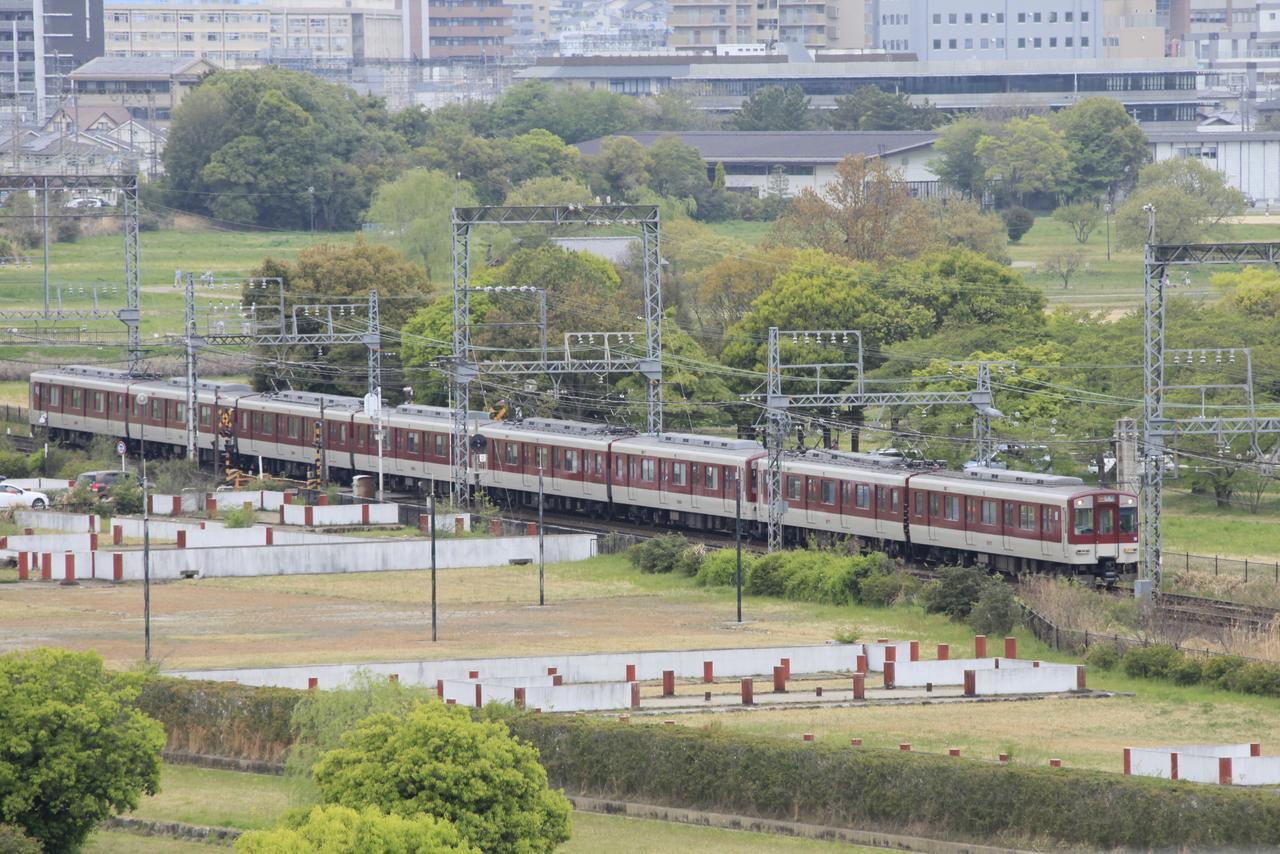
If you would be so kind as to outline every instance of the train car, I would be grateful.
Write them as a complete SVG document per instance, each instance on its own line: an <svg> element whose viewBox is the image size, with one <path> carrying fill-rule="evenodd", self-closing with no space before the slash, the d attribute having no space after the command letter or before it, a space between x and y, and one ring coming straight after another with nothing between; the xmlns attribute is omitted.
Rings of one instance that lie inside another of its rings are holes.
<svg viewBox="0 0 1280 854"><path fill-rule="evenodd" d="M407 489L433 490L436 484L448 484L452 478L453 413L449 408L410 404L403 404L385 413L386 420L383 453L384 472L392 478L392 483ZM376 472L378 468L377 436L373 420L361 410L351 418L354 471ZM487 413L472 410L468 415L467 436L474 436L479 428L492 420ZM472 470L472 486L476 484L474 466Z"/></svg>
<svg viewBox="0 0 1280 854"><path fill-rule="evenodd" d="M612 474L609 463L611 445L621 437L635 435L632 430L585 422L551 419L530 418L517 422L495 422L481 425L477 433L485 439L485 454L477 463L480 485L499 503L533 505L537 500L540 472L545 505L558 510L585 512L598 518L608 516L612 493Z"/></svg>
<svg viewBox="0 0 1280 854"><path fill-rule="evenodd" d="M33 426L46 427L52 440L64 439L80 445L95 435L124 437L129 414L136 405L127 395L130 379L127 372L110 369L87 367L66 367L32 372L30 379L30 421Z"/></svg>
<svg viewBox="0 0 1280 854"><path fill-rule="evenodd" d="M747 521L759 522L761 487L759 461L766 457L762 446L751 440L689 434L668 433L660 437L640 436L615 441L611 447L612 501L625 508L625 514L639 521L680 525L693 529L732 530L735 518L738 483L742 482L742 518Z"/></svg>
<svg viewBox="0 0 1280 854"><path fill-rule="evenodd" d="M855 537L865 546L896 553L906 540L904 510L907 482L913 468L898 458L879 455L827 450L810 450L802 454L787 454L782 461L782 491L786 507L782 517L784 540L801 542L814 531L826 534L828 538Z"/></svg>
<svg viewBox="0 0 1280 854"><path fill-rule="evenodd" d="M1133 494L1087 486L1079 478L983 468L961 472L941 471L911 475L908 482L908 526L912 555L946 561L973 560L1006 572L1057 571L1091 575L1110 584L1120 573L1133 570L1138 558L1137 498Z"/></svg>

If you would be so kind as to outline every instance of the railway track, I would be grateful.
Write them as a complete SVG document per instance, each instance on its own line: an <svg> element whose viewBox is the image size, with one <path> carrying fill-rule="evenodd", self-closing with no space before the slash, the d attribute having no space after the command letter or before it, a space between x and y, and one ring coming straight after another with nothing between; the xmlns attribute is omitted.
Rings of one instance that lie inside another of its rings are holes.
<svg viewBox="0 0 1280 854"><path fill-rule="evenodd" d="M1208 626L1220 627L1235 626L1251 631L1263 631L1276 621L1279 613L1276 609L1218 600L1167 593L1161 593L1156 600L1156 607L1165 615Z"/></svg>

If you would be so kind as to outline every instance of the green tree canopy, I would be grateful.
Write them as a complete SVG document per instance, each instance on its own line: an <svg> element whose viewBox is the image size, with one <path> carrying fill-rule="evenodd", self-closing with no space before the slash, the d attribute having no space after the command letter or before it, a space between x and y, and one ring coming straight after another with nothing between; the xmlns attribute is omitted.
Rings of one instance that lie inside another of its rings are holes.
<svg viewBox="0 0 1280 854"><path fill-rule="evenodd" d="M467 710L432 702L401 716L379 714L366 719L344 737L344 747L323 754L313 773L325 802L357 809L374 807L386 813L409 817L423 814L451 822L469 844L493 854L550 852L570 837L570 806L564 796L550 788L536 749L514 739L502 723L473 721Z"/></svg>
<svg viewBox="0 0 1280 854"><path fill-rule="evenodd" d="M813 128L815 123L809 100L799 86L770 85L759 89L744 101L740 109L733 116L732 121L735 128L742 131L788 131L807 130Z"/></svg>
<svg viewBox="0 0 1280 854"><path fill-rule="evenodd" d="M1161 163L1147 165L1141 170L1137 189L1116 212L1118 242L1124 246L1142 246L1147 240L1149 227L1147 207L1155 208L1156 242L1193 242L1204 239L1224 220L1244 210L1243 194L1226 185L1223 175L1191 158L1175 158Z"/></svg>
<svg viewBox="0 0 1280 854"><path fill-rule="evenodd" d="M590 177L592 190L602 196L610 196L616 204L637 199L639 194L649 183L652 177L653 161L649 151L640 143L630 137L621 136L607 138L602 141L598 154L584 159L587 172Z"/></svg>
<svg viewBox="0 0 1280 854"><path fill-rule="evenodd" d="M407 260L423 265L430 281L448 281L452 271L452 239L451 208L455 206L470 206L478 203L471 185L439 170L412 169L381 185L375 193L366 220L379 228L383 237L400 251Z"/></svg>
<svg viewBox="0 0 1280 854"><path fill-rule="evenodd" d="M965 117L956 120L942 129L934 147L937 157L928 161L929 168L946 184L975 198L980 198L988 184L985 165L977 152L977 146L983 138L997 135L999 124L977 117Z"/></svg>
<svg viewBox="0 0 1280 854"><path fill-rule="evenodd" d="M50 851L76 850L98 823L110 816L137 808L142 794L156 794L159 785L160 753L166 740L161 725L136 709L142 680L140 675L108 673L99 655L46 649L0 655L0 824L16 824Z"/></svg>
<svg viewBox="0 0 1280 854"><path fill-rule="evenodd" d="M1012 119L1003 127L998 135L981 137L974 150L985 167L985 178L1000 185L1003 190L1020 199L1031 193L1052 193L1060 191L1069 179L1071 164L1063 134L1055 129L1047 120L1038 116L1031 116L1025 119Z"/></svg>
<svg viewBox="0 0 1280 854"><path fill-rule="evenodd" d="M399 169L405 149L400 137L389 129L390 119L382 107L345 87L321 83L315 76L268 67L245 71L220 71L207 78L175 108L165 154L165 194L171 206L243 224L300 229L309 227L313 203L316 227L329 229L355 228L376 184Z"/></svg>
<svg viewBox="0 0 1280 854"><path fill-rule="evenodd" d="M341 806L317 806L275 830L247 832L236 840L235 850L244 854L372 854L378 852L401 852L417 854L444 854L449 851L461 854L480 854L480 849L464 842L456 827L446 820L424 815L405 817L385 814L372 806L359 811Z"/></svg>
<svg viewBox="0 0 1280 854"><path fill-rule="evenodd" d="M1246 316L1272 318L1280 317L1280 272L1273 269L1249 266L1237 272L1213 274L1212 283L1215 287L1227 290L1229 303L1238 311Z"/></svg>
<svg viewBox="0 0 1280 854"><path fill-rule="evenodd" d="M1148 143L1145 135L1120 102L1107 97L1091 97L1082 100L1054 115L1052 124L1061 131L1072 168L1063 189L1073 198L1092 200L1104 195L1112 199L1116 191L1134 182L1142 165L1149 157Z"/></svg>
<svg viewBox="0 0 1280 854"><path fill-rule="evenodd" d="M824 121L834 130L863 131L909 130L930 130L943 122L943 115L928 102L918 106L911 103L907 95L901 92L891 93L874 86L869 85L858 88L852 94L835 97L835 110L824 114Z"/></svg>
<svg viewBox="0 0 1280 854"><path fill-rule="evenodd" d="M590 204L594 202L594 197L590 189L584 184L574 179L566 177L535 177L523 181L509 192L504 202L507 206L527 206L553 204L561 205L570 204Z"/></svg>

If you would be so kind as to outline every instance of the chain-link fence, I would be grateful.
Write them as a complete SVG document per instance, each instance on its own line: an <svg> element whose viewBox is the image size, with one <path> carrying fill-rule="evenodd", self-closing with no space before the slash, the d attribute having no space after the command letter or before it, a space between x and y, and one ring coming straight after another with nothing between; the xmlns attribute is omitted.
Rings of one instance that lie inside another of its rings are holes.
<svg viewBox="0 0 1280 854"><path fill-rule="evenodd" d="M1223 576L1240 578L1244 581L1269 581L1280 585L1280 561L1229 558L1216 555L1210 556L1164 551L1162 555L1162 564L1165 572L1182 571L1210 574L1216 577Z"/></svg>
<svg viewBox="0 0 1280 854"><path fill-rule="evenodd" d="M1020 601L1022 621L1036 638L1053 649L1083 656L1091 646L1104 645L1113 647L1122 655L1132 649L1159 644L1167 644L1184 653L1208 656L1235 655L1224 651L1187 646L1173 641L1157 640L1059 627L1047 618ZM1263 660L1236 655L1248 661L1259 661Z"/></svg>

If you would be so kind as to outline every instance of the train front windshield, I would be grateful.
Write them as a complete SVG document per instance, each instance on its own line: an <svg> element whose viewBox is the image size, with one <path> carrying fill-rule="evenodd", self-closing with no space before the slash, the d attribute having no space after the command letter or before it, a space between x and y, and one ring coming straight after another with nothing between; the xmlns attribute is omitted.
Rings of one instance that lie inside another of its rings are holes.
<svg viewBox="0 0 1280 854"><path fill-rule="evenodd" d="M1138 528L1138 512L1136 507L1121 507L1119 510L1119 531L1123 534L1133 534L1137 532Z"/></svg>

